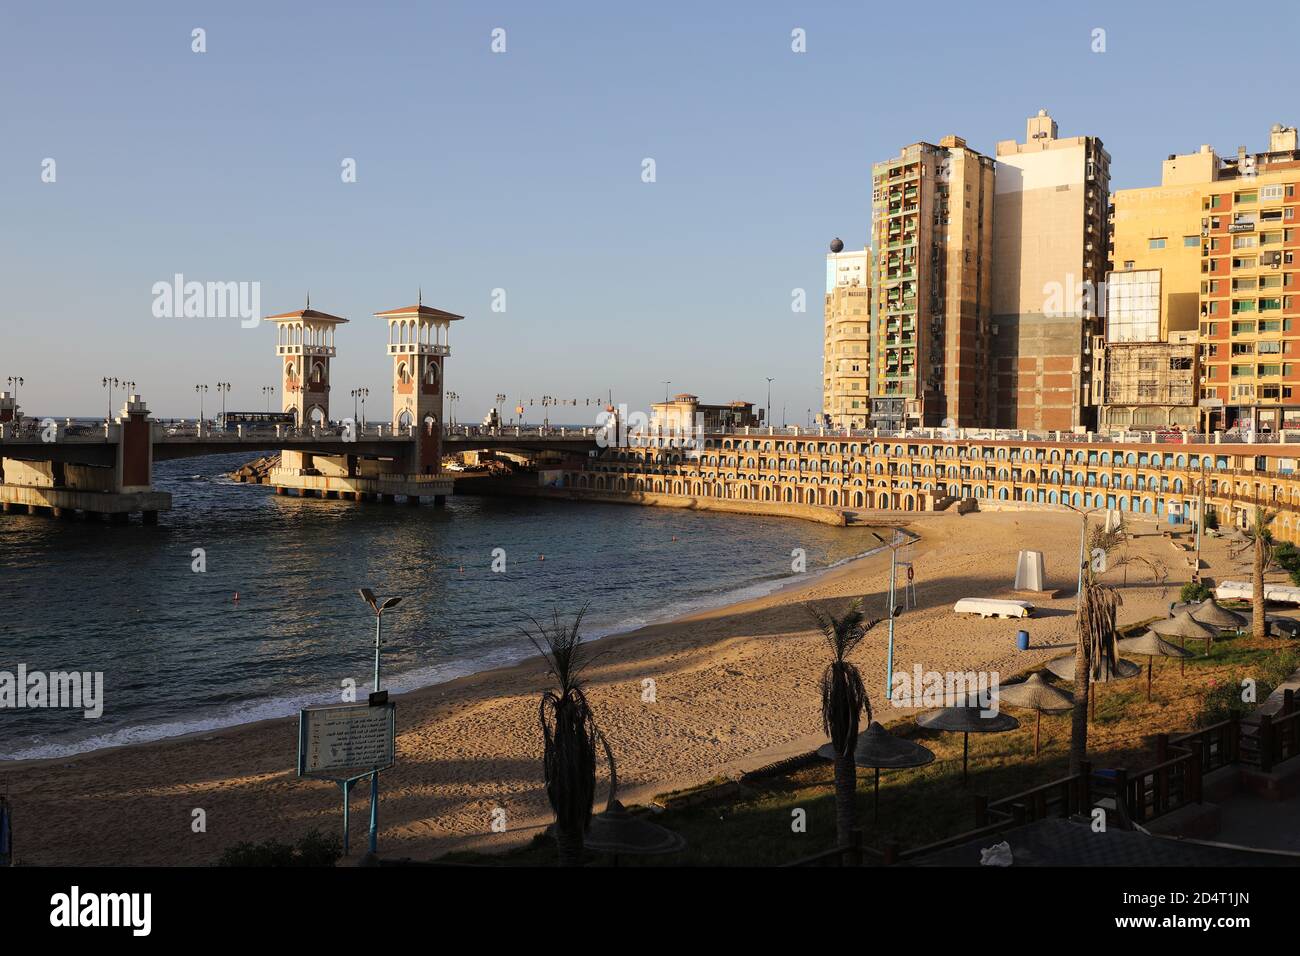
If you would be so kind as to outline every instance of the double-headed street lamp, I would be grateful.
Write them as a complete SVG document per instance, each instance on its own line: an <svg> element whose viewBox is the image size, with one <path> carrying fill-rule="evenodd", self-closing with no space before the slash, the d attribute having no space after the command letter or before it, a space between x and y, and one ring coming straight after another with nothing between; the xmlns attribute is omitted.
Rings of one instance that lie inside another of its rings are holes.
<svg viewBox="0 0 1300 956"><path fill-rule="evenodd" d="M200 398L200 411L199 422L201 423L204 419L204 409L203 396L208 392L209 388L206 384L196 384L194 387L196 392Z"/></svg>
<svg viewBox="0 0 1300 956"><path fill-rule="evenodd" d="M6 380L12 391L16 401L18 397L18 388L24 384L25 384L25 380L19 376L11 376Z"/></svg>
<svg viewBox="0 0 1300 956"><path fill-rule="evenodd" d="M460 397L458 393L454 391L446 391L446 397L451 404L450 413L450 424L455 424L455 402L459 400Z"/></svg>
<svg viewBox="0 0 1300 956"><path fill-rule="evenodd" d="M222 399L222 419L224 423L226 409L226 396L232 388L231 384L227 382L218 382L215 387L221 395Z"/></svg>
<svg viewBox="0 0 1300 956"><path fill-rule="evenodd" d="M369 393L369 389L364 387L361 387L352 389L350 394L354 399L354 421L361 421L358 412L358 400L359 398L362 410L364 410L364 402Z"/></svg>
<svg viewBox="0 0 1300 956"><path fill-rule="evenodd" d="M383 612L396 606L402 601L402 597L391 597L381 602L369 588L360 588L359 593L376 616L376 626L374 652L374 693L379 694L381 676L380 659L382 640L382 616ZM371 795L369 841L369 850L373 854L377 849L378 770L371 771Z"/></svg>
<svg viewBox="0 0 1300 956"><path fill-rule="evenodd" d="M260 387L266 401L266 409L269 413L271 399L276 389L272 384Z"/></svg>
<svg viewBox="0 0 1300 956"><path fill-rule="evenodd" d="M120 380L114 377L104 377L102 380L102 386L108 390L108 412L105 420L112 422L112 408L113 404L112 397L113 390L123 384Z"/></svg>

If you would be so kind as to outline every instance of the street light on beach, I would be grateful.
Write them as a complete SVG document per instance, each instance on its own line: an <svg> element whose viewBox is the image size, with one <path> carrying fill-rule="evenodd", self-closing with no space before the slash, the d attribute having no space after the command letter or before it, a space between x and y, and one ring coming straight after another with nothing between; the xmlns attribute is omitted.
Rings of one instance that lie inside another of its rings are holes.
<svg viewBox="0 0 1300 956"><path fill-rule="evenodd" d="M376 616L376 626L374 652L374 684L372 698L373 704L380 690L380 658L382 639L382 616L384 611L395 607L402 601L402 597L391 597L381 602L369 588L360 588L359 593ZM372 770L370 777L371 783L370 824L369 835L369 852L373 854L377 848L378 771Z"/></svg>

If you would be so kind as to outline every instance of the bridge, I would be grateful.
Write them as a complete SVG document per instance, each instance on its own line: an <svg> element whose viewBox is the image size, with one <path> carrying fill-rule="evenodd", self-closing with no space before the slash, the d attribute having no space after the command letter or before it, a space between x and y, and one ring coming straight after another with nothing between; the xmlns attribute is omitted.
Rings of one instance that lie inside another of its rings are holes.
<svg viewBox="0 0 1300 956"><path fill-rule="evenodd" d="M153 488L154 462L221 454L278 452L282 461L269 478L280 494L391 501L403 496L412 505L429 498L438 506L454 488L454 477L441 468L447 452L494 449L584 455L598 446L597 428L482 428L448 425L443 414L445 364L450 355L449 329L464 316L423 305L422 298L414 305L375 313L387 326L387 352L392 361L392 419L368 425L330 417L331 361L337 356L336 333L348 319L307 307L267 318L276 328L275 354L281 365L282 416L289 424L244 424L219 429L204 421L170 423L155 421L140 394L130 394L117 416L98 424L24 416L14 395L0 392L0 510L68 516L79 512L88 517L109 516L118 523L137 513L149 524L171 506L171 495Z"/></svg>

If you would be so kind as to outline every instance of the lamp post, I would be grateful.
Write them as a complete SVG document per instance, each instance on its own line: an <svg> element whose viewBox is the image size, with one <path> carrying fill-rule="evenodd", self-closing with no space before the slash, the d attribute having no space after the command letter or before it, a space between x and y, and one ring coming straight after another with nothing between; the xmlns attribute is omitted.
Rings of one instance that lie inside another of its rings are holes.
<svg viewBox="0 0 1300 956"><path fill-rule="evenodd" d="M231 384L227 382L218 382L215 387L221 395L222 405L222 419L224 424L226 410L226 396L229 392L231 388Z"/></svg>
<svg viewBox="0 0 1300 956"><path fill-rule="evenodd" d="M359 421L358 400L360 400L361 405L364 406L364 399L369 393L368 388L362 387L352 389L350 394L354 399L354 421Z"/></svg>
<svg viewBox="0 0 1300 956"><path fill-rule="evenodd" d="M369 588L361 588L358 592L376 615L376 626L374 652L374 693L379 693L381 676L380 658L382 639L382 616L383 612L396 606L401 602L402 597L391 597L380 602ZM370 777L371 781L370 823L369 834L369 850L372 854L376 852L377 844L378 778L378 768L372 770Z"/></svg>
<svg viewBox="0 0 1300 956"><path fill-rule="evenodd" d="M16 402L18 398L18 390L25 382L24 378L17 376L9 376L7 382L13 391L13 396Z"/></svg>
<svg viewBox="0 0 1300 956"><path fill-rule="evenodd" d="M275 391L275 386L271 385L267 385L260 388L263 394L266 402L266 409L269 414L271 399Z"/></svg>
<svg viewBox="0 0 1300 956"><path fill-rule="evenodd" d="M766 421L765 424L771 426L771 384L775 379L771 377L766 377L767 385Z"/></svg>
<svg viewBox="0 0 1300 956"><path fill-rule="evenodd" d="M108 389L108 411L107 420L111 422L112 418L112 394L114 389L126 384L124 381L114 377L105 377L102 381L102 386Z"/></svg>
<svg viewBox="0 0 1300 956"><path fill-rule="evenodd" d="M664 401L667 402L670 400L670 396L669 387L671 384L671 380L666 380L662 383L665 385L665 397Z"/></svg>
<svg viewBox="0 0 1300 956"><path fill-rule="evenodd" d="M455 402L460 398L459 394L454 391L446 391L446 398L451 404L450 413L450 422L453 426L455 423Z"/></svg>
<svg viewBox="0 0 1300 956"><path fill-rule="evenodd" d="M894 603L895 599L897 556L898 548L906 543L906 539L899 541L900 534L896 530L888 543L880 534L872 532L873 537L890 548L891 556L888 598L888 642L886 676L886 699L892 700L892 686L894 647L894 620L902 610L901 606L896 607Z"/></svg>
<svg viewBox="0 0 1300 956"><path fill-rule="evenodd" d="M196 392L200 398L200 412L199 421L201 424L204 419L204 409L203 396L208 392L208 387L205 383L201 385L197 384L194 387Z"/></svg>

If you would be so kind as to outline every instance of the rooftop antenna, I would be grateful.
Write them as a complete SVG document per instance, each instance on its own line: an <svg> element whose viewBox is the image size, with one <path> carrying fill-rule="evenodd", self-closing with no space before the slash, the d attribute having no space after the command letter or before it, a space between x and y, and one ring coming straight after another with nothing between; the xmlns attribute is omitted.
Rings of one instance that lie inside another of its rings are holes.
<svg viewBox="0 0 1300 956"><path fill-rule="evenodd" d="M420 287L418 293L417 307L422 307L422 287Z"/></svg>
<svg viewBox="0 0 1300 956"><path fill-rule="evenodd" d="M306 310L310 310L310 292L308 289L306 296Z"/></svg>

